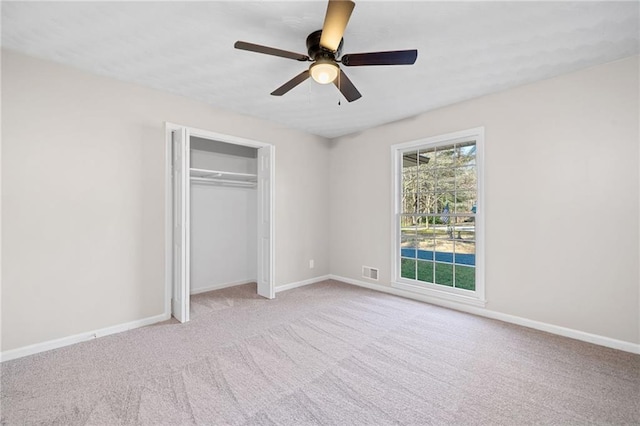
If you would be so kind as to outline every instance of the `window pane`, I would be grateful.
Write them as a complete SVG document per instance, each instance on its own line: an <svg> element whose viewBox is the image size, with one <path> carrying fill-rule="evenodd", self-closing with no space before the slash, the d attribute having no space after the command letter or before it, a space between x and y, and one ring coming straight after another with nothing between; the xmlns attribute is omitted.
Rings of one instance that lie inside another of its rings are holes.
<svg viewBox="0 0 640 426"><path fill-rule="evenodd" d="M439 170L436 176L436 190L438 193L447 194L453 196L456 190L456 185L455 178L454 169L450 169L448 170Z"/></svg>
<svg viewBox="0 0 640 426"><path fill-rule="evenodd" d="M433 283L434 278L433 277L434 269L433 267L434 263L430 261L423 261L417 260L417 280L425 282Z"/></svg>
<svg viewBox="0 0 640 426"><path fill-rule="evenodd" d="M475 291L475 269L474 267L455 265L455 287Z"/></svg>
<svg viewBox="0 0 640 426"><path fill-rule="evenodd" d="M416 278L416 260L402 258L401 261L401 277L405 278L414 279Z"/></svg>
<svg viewBox="0 0 640 426"><path fill-rule="evenodd" d="M411 192L406 192L402 194L402 213L410 214L414 214L420 212L419 203L419 197L417 193Z"/></svg>
<svg viewBox="0 0 640 426"><path fill-rule="evenodd" d="M435 203L435 207L434 218L433 223L436 225L448 225L453 219L451 215L455 209L455 198L450 194L438 194Z"/></svg>
<svg viewBox="0 0 640 426"><path fill-rule="evenodd" d="M418 163L417 170L417 185L416 190L421 193L430 191L430 184L431 178L430 178L432 166L431 157L432 155L424 152L420 152L417 159Z"/></svg>
<svg viewBox="0 0 640 426"><path fill-rule="evenodd" d="M417 192L417 176L414 170L405 170L404 174L403 172L402 189L403 193L410 192Z"/></svg>
<svg viewBox="0 0 640 426"><path fill-rule="evenodd" d="M428 201L428 194L423 193L419 193L418 196L418 202L417 207L416 214L424 214L426 209L426 204Z"/></svg>
<svg viewBox="0 0 640 426"><path fill-rule="evenodd" d="M455 264L461 264L466 265L475 266L475 241L463 240L455 240Z"/></svg>
<svg viewBox="0 0 640 426"><path fill-rule="evenodd" d="M453 233L454 237L457 241L462 240L475 240L475 226L474 217L468 216L459 216L455 218L455 222L453 225Z"/></svg>
<svg viewBox="0 0 640 426"><path fill-rule="evenodd" d="M418 164L417 155L418 155L418 151L414 151L410 152L407 152L403 154L403 171L410 170L414 170L415 173L415 171L414 167Z"/></svg>
<svg viewBox="0 0 640 426"><path fill-rule="evenodd" d="M417 254L417 252L415 248L409 247L401 247L401 257L406 258L415 258Z"/></svg>
<svg viewBox="0 0 640 426"><path fill-rule="evenodd" d="M422 150L417 152L417 156L416 163L419 167L423 167L429 164L431 161L432 154L431 154L427 151Z"/></svg>
<svg viewBox="0 0 640 426"><path fill-rule="evenodd" d="M435 268L435 283L448 286L453 286L453 264L447 263L442 263L436 262L434 266Z"/></svg>
<svg viewBox="0 0 640 426"><path fill-rule="evenodd" d="M401 229L401 255L404 257L416 258L416 253L415 249L417 248L416 241L416 229L414 228Z"/></svg>
<svg viewBox="0 0 640 426"><path fill-rule="evenodd" d="M475 165L470 167L460 167L455 169L456 181L456 187L457 191L468 191L475 192L477 189L477 175Z"/></svg>
<svg viewBox="0 0 640 426"><path fill-rule="evenodd" d="M432 223L428 226L418 230L418 246L419 250L416 256L420 259L429 260L433 260L436 245L435 238L435 229ZM432 220L434 218L430 217L424 219L428 220Z"/></svg>
<svg viewBox="0 0 640 426"><path fill-rule="evenodd" d="M416 228L417 234L416 238L417 242L416 247L420 249L424 249L428 247L433 245L433 237L434 239L433 227L427 225L428 218L423 216L424 217L419 217L420 222Z"/></svg>
<svg viewBox="0 0 640 426"><path fill-rule="evenodd" d="M435 163L437 168L449 168L455 165L456 153L454 147L451 146L447 147L441 147L436 149L436 159Z"/></svg>
<svg viewBox="0 0 640 426"><path fill-rule="evenodd" d="M419 249L417 253L417 257L422 260L430 260L428 261L434 260L435 252L434 244L434 240L432 239L428 240L429 244L424 246Z"/></svg>
<svg viewBox="0 0 640 426"><path fill-rule="evenodd" d="M435 207L437 203L437 194L434 192L420 192L420 209L419 213L427 215L436 213Z"/></svg>
<svg viewBox="0 0 640 426"><path fill-rule="evenodd" d="M413 216L409 215L401 215L400 219L401 223L401 229L413 227L415 222L415 220Z"/></svg>
<svg viewBox="0 0 640 426"><path fill-rule="evenodd" d="M454 208L453 207L452 212L459 214L475 214L476 200L476 192L460 192L459 190L456 194L455 201L453 204Z"/></svg>
<svg viewBox="0 0 640 426"><path fill-rule="evenodd" d="M435 160L436 150L435 148L429 148L431 149L426 149L420 150L420 164L421 164L429 168L433 168L435 164Z"/></svg>
<svg viewBox="0 0 640 426"><path fill-rule="evenodd" d="M460 166L471 165L475 165L476 149L476 144L474 140L473 142L469 142L460 144L456 144L456 152L457 156L456 165Z"/></svg>

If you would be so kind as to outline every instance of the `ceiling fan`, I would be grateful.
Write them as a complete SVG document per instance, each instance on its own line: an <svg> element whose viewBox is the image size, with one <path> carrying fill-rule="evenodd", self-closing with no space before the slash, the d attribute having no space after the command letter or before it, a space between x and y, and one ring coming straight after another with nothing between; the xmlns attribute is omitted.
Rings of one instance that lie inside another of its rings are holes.
<svg viewBox="0 0 640 426"><path fill-rule="evenodd" d="M345 66L402 65L410 65L415 63L417 56L417 50L407 50L346 54L340 57L343 45L343 35L355 5L352 0L329 0L323 28L312 33L307 37L306 44L308 51L308 55L283 50L241 41L236 41L234 48L244 50L292 59L304 62L312 62L308 70L302 72L272 92L271 95L281 96L311 77L320 84L334 83L347 100L351 102L361 98L361 94L340 68L339 63Z"/></svg>

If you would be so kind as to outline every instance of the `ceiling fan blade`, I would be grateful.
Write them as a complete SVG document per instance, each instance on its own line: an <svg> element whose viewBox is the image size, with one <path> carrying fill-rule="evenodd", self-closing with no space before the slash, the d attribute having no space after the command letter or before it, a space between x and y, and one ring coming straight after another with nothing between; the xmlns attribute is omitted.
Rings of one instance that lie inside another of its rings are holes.
<svg viewBox="0 0 640 426"><path fill-rule="evenodd" d="M276 96L281 96L283 95L304 81L310 77L309 72L310 71L306 70L301 73L284 84L272 92L271 95Z"/></svg>
<svg viewBox="0 0 640 426"><path fill-rule="evenodd" d="M341 63L346 66L361 66L384 65L411 65L416 62L418 51L414 49L412 50L391 51L383 52L374 52L350 54L343 55L341 59Z"/></svg>
<svg viewBox="0 0 640 426"><path fill-rule="evenodd" d="M241 41L237 41L234 45L235 48L238 49L250 51L260 53L302 61L307 61L311 59L308 56L297 53L274 48Z"/></svg>
<svg viewBox="0 0 640 426"><path fill-rule="evenodd" d="M336 86L347 100L349 103L358 99L362 96L350 80L342 70L340 70L340 75L333 81Z"/></svg>
<svg viewBox="0 0 640 426"><path fill-rule="evenodd" d="M329 0L321 37L320 41L320 45L324 48L334 52L337 51L341 41L352 12L355 6L354 2L350 0Z"/></svg>

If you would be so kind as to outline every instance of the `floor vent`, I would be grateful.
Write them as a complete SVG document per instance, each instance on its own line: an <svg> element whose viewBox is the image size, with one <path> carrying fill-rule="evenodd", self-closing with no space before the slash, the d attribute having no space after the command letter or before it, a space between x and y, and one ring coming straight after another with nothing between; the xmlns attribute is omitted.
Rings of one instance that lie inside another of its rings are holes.
<svg viewBox="0 0 640 426"><path fill-rule="evenodd" d="M363 266L362 269L362 277L367 278L378 281L378 274L379 272L377 268L367 267L369 266Z"/></svg>

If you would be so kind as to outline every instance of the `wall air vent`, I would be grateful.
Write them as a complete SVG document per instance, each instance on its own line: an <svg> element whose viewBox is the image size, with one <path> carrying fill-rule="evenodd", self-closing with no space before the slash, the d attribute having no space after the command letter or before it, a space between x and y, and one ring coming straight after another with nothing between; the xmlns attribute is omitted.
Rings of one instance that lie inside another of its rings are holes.
<svg viewBox="0 0 640 426"><path fill-rule="evenodd" d="M377 281L378 279L379 272L377 268L367 267L369 266L363 266L362 269L362 276L365 278L371 279Z"/></svg>

